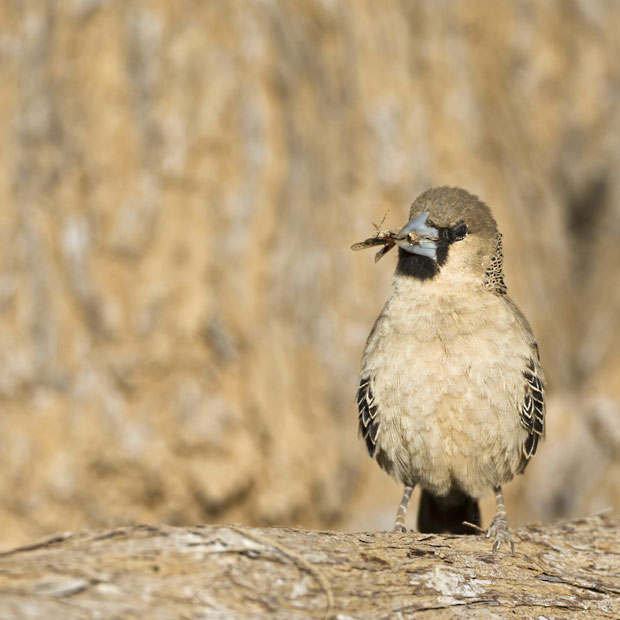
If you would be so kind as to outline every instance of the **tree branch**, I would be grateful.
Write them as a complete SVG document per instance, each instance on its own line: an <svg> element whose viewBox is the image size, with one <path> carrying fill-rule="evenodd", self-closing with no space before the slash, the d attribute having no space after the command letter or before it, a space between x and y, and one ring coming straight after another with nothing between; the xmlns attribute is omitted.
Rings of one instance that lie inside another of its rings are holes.
<svg viewBox="0 0 620 620"><path fill-rule="evenodd" d="M0 618L158 618L304 618L349 618L440 617L479 618L485 608L492 618L574 618L576 613L586 611L588 619L617 618L620 614L620 519L602 516L551 525L536 524L514 531L516 554L492 553L490 542L479 536L441 536L416 533L348 533L237 526L133 526L98 532L64 533L0 555Z"/></svg>

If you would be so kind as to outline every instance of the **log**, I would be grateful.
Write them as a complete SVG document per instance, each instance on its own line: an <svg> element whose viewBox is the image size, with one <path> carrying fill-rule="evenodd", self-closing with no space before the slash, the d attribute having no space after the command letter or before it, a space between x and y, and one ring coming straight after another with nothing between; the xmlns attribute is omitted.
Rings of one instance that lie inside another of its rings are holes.
<svg viewBox="0 0 620 620"><path fill-rule="evenodd" d="M137 525L108 530L58 534L0 555L0 618L61 618L68 620L91 618L147 618L151 619L206 618L375 618L482 618L565 619L586 611L588 619L620 618L620 517L599 516L551 525L535 524L513 531L517 553L492 552L490 541L480 536L458 536L381 532L350 533L281 528L259 528L237 525L178 527L163 525Z"/></svg>

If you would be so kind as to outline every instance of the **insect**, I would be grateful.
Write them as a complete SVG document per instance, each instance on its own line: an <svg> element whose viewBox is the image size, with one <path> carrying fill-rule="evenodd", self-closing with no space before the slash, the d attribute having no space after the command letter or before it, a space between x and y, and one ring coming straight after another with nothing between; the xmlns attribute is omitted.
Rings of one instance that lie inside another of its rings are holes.
<svg viewBox="0 0 620 620"><path fill-rule="evenodd" d="M396 232L389 230L380 230L389 212L389 209L384 215L379 225L372 223L376 231L375 236L358 243L353 244L351 247L352 250L356 251L383 244L384 246L375 256L375 263L396 244Z"/></svg>
<svg viewBox="0 0 620 620"><path fill-rule="evenodd" d="M352 250L356 251L379 245L384 245L375 255L375 263L379 261L382 257L396 245L408 244L411 245L420 245L426 242L435 242L437 237L427 234L418 234L413 230L419 223L419 217L415 218L399 231L387 230L380 230L380 226L384 223L385 215L379 225L372 223L377 231L374 237L369 238L361 242L356 243L351 246Z"/></svg>
<svg viewBox="0 0 620 620"><path fill-rule="evenodd" d="M378 230L374 237L369 238L361 242L356 243L351 246L352 250L356 251L379 245L384 245L375 255L375 262L377 262L390 250L395 246L398 240L397 237L398 233L391 230Z"/></svg>

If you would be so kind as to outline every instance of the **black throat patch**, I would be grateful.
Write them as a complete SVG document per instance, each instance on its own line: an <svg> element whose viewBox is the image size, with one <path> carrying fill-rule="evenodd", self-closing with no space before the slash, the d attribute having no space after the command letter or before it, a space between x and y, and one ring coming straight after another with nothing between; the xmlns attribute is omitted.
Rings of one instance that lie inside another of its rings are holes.
<svg viewBox="0 0 620 620"><path fill-rule="evenodd" d="M422 280L432 279L438 274L440 269L445 263L447 259L450 242L447 238L446 229L440 229L436 252L436 260L425 256L411 253L399 247L399 255L396 270L397 274L416 278Z"/></svg>

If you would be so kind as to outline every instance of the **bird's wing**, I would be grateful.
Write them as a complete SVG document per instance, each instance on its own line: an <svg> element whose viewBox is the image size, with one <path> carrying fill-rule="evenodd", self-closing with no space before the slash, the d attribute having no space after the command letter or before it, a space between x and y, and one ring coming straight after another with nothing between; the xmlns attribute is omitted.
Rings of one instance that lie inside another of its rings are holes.
<svg viewBox="0 0 620 620"><path fill-rule="evenodd" d="M374 456L379 428L379 422L377 418L377 414L378 408L371 390L370 377L362 376L356 398L358 407L359 417L359 431L365 441L370 457Z"/></svg>
<svg viewBox="0 0 620 620"><path fill-rule="evenodd" d="M536 349L536 355L531 357L523 374L525 381L524 395L520 410L520 423L528 431L528 436L523 445L522 464L522 471L535 453L539 442L545 435L545 410L543 377Z"/></svg>

